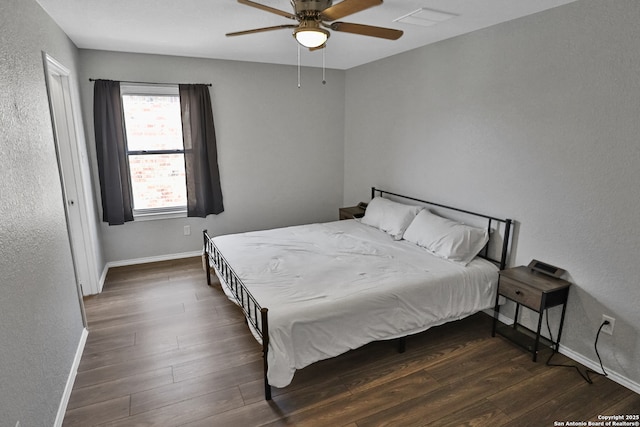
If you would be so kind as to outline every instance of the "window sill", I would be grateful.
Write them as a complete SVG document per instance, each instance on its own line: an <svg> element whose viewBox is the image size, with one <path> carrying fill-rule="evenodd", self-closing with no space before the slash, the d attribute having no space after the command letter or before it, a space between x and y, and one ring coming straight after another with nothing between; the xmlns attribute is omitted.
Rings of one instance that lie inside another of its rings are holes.
<svg viewBox="0 0 640 427"><path fill-rule="evenodd" d="M146 213L140 213L134 214L134 222L142 221L161 220L168 219L187 218L187 210L183 211L168 212Z"/></svg>

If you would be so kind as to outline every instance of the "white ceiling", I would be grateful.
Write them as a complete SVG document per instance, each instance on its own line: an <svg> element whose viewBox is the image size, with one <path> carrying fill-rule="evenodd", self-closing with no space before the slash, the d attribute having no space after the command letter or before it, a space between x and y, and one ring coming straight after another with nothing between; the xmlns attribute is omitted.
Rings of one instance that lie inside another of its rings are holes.
<svg viewBox="0 0 640 427"><path fill-rule="evenodd" d="M36 0L80 48L222 59L295 65L297 61L297 44L288 29L227 38L224 33L296 22L283 17L229 0ZM386 0L382 5L345 17L340 21L380 26L403 30L404 34L399 40L393 41L344 33L332 32L325 51L327 68L347 69L442 40L572 2L576 0ZM429 27L393 22L398 18L420 8L427 8L458 15L451 20ZM322 51L311 52L301 49L301 63L305 66L322 66ZM293 11L289 0L255 0L261 3L288 12Z"/></svg>

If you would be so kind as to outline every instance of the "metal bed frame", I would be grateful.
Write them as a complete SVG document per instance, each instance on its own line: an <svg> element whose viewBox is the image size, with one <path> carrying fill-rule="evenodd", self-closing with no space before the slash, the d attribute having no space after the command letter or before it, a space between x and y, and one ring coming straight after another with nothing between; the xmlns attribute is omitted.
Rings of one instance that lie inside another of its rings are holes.
<svg viewBox="0 0 640 427"><path fill-rule="evenodd" d="M203 230L203 239L205 254L205 261L207 284L211 287L211 267L215 268L217 274L222 277L221 284L227 288L235 298L238 305L242 310L247 322L260 339L262 344L264 379L264 391L266 400L272 400L271 388L267 376L268 364L267 357L269 342L268 308L262 307L246 287L214 243L207 230ZM509 253L509 246L513 220L509 219L502 219L478 213L391 192L371 187L371 194L372 200L377 194L382 197L386 195L416 202L426 205L459 213L482 219L487 221L487 227L490 238L487 244L478 255L479 256L494 263L502 270L506 267ZM504 226L500 259L490 256L491 233L495 224ZM405 337L399 340L399 352L404 352L405 346Z"/></svg>

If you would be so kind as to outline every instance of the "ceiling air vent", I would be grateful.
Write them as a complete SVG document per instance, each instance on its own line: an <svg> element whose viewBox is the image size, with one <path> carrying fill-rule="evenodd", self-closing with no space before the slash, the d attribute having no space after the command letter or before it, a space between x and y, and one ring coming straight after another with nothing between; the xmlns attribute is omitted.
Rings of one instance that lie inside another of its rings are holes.
<svg viewBox="0 0 640 427"><path fill-rule="evenodd" d="M393 20L395 22L399 22L427 27L435 25L447 21L459 15L426 8L421 8Z"/></svg>

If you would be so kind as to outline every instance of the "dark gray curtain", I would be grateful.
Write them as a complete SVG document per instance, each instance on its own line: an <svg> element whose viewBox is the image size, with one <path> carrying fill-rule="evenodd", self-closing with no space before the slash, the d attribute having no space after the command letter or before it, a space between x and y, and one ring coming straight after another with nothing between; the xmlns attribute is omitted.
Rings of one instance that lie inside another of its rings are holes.
<svg viewBox="0 0 640 427"><path fill-rule="evenodd" d="M103 212L103 221L113 225L123 224L128 221L133 221L130 188L130 177L128 172L127 163L123 111L120 93L120 82L108 80L96 80L94 84L94 116L95 138Z"/></svg>
<svg viewBox="0 0 640 427"><path fill-rule="evenodd" d="M180 84L179 88L185 155L185 162L187 193L187 209L189 217L205 217L210 214L218 214L224 211L220 180L217 157L217 149L211 101L208 87L203 84Z"/></svg>

